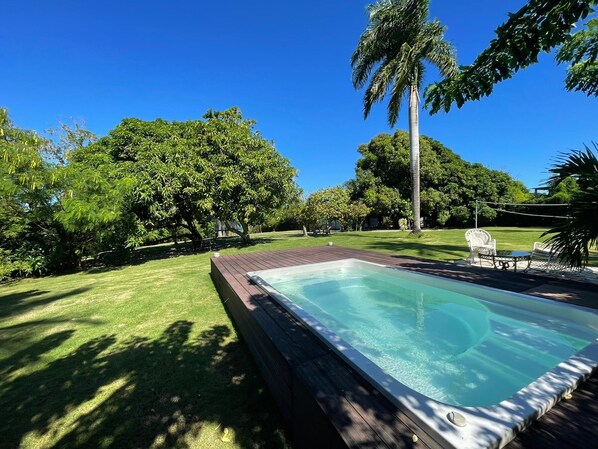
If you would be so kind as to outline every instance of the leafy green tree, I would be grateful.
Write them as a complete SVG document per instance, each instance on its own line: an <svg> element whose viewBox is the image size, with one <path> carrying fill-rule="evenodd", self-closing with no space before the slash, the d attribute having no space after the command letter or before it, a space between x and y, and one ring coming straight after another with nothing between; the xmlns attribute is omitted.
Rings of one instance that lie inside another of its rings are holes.
<svg viewBox="0 0 598 449"><path fill-rule="evenodd" d="M478 206L478 224L482 226L491 224L495 220L497 216L497 212L486 204L482 204Z"/></svg>
<svg viewBox="0 0 598 449"><path fill-rule="evenodd" d="M317 212L314 206L313 201L308 205L307 199L310 197L302 197L300 202L297 206L296 213L302 227L303 237L308 237L308 230L311 229L315 229L315 228L319 222L319 218L316 214Z"/></svg>
<svg viewBox="0 0 598 449"><path fill-rule="evenodd" d="M410 204L409 200L401 197L398 189L384 185L380 182L376 182L372 187L368 188L364 191L363 200L366 205L370 208L370 213L376 216L387 220L392 223L397 223L400 218L411 217Z"/></svg>
<svg viewBox="0 0 598 449"><path fill-rule="evenodd" d="M14 273L29 274L45 269L47 255L42 247L31 237L36 231L40 234L49 227L47 222L51 221L52 211L48 195L41 189L47 182L46 166L41 156L41 150L43 143L34 132L16 128L11 121L7 109L0 109L0 281ZM28 260L31 256L44 258L43 262L34 267L33 260Z"/></svg>
<svg viewBox="0 0 598 449"><path fill-rule="evenodd" d="M297 205L285 204L267 215L262 225L262 228L267 231L274 231L294 229L298 229L301 225L299 218Z"/></svg>
<svg viewBox="0 0 598 449"><path fill-rule="evenodd" d="M296 172L288 160L277 152L272 142L266 140L254 129L255 121L242 118L241 111L236 107L223 112L208 111L205 117L204 131L211 170L214 175L213 208L215 215L226 224L229 229L237 234L246 242L250 241L249 225L263 223L269 215L296 198L298 189L294 180ZM234 223L240 224L241 230L235 228Z"/></svg>
<svg viewBox="0 0 598 449"><path fill-rule="evenodd" d="M444 38L444 28L437 19L428 22L429 4L428 0L382 0L369 6L369 24L361 37L351 59L353 71L353 83L356 88L362 88L370 80L364 96L364 114L366 119L374 103L381 101L390 91L390 99L388 105L388 122L393 127L396 123L403 98L409 93L409 109L411 196L414 221L413 233L420 233L420 180L419 141L419 93L423 83L425 62L435 65L444 77L450 77L457 71L454 48Z"/></svg>
<svg viewBox="0 0 598 449"><path fill-rule="evenodd" d="M94 153L87 148L98 140L96 136L76 121L71 124L60 123L58 128L47 131L50 137L43 151L44 157L52 166L52 176L55 180L54 218L61 231L60 246L69 248L70 257L64 262L80 269L84 258L94 258L101 253L109 253L113 259L122 258L127 250L135 246L132 230L135 225L135 220L128 208L127 202L134 182L130 179L121 179L109 156L100 152ZM82 159L82 155L88 152L92 157Z"/></svg>
<svg viewBox="0 0 598 449"><path fill-rule="evenodd" d="M346 223L346 218L348 211L350 196L349 191L342 185L319 190L311 194L306 200L305 213L306 222L310 224L314 230L322 230L329 232L333 221L339 221L341 224Z"/></svg>
<svg viewBox="0 0 598 449"><path fill-rule="evenodd" d="M440 225L445 225L451 216L446 209L446 205L450 203L449 195L435 188L427 188L422 191L422 212L424 217L435 217L434 221Z"/></svg>
<svg viewBox="0 0 598 449"><path fill-rule="evenodd" d="M93 139L93 135L81 127L71 128L65 124L59 135L50 135L59 138L54 141L48 138L41 138L35 132L16 128L11 122L7 110L0 110L0 151L1 155L0 170L0 247L2 271L0 278L14 274L19 275L40 274L79 266L82 257L79 242L83 233L77 228L68 228L60 218L61 214L65 213L64 200L73 196L73 191L67 191L68 184L81 176L80 171L67 169L68 155L81 139L88 141ZM98 213L97 207L93 212Z"/></svg>
<svg viewBox="0 0 598 449"><path fill-rule="evenodd" d="M371 210L364 202L360 201L355 201L348 204L346 216L347 223L347 227L350 228L361 231L363 226L363 223L366 217L370 214Z"/></svg>
<svg viewBox="0 0 598 449"><path fill-rule="evenodd" d="M575 194L579 193L579 185L574 177L566 177L561 181L556 184L550 188L550 195L543 199L542 203L565 204L569 204L572 200Z"/></svg>
<svg viewBox="0 0 598 449"><path fill-rule="evenodd" d="M513 179L506 173L489 169L478 163L471 164L463 160L456 154L439 142L426 136L420 136L420 145L422 168L421 173L422 191L421 200L423 216L430 225L454 225L461 226L473 222L473 212L475 201L512 202L524 202L530 198L530 193L522 183ZM382 219L386 217L392 222L404 217L409 217L407 209L409 185L409 135L403 131L398 131L392 136L383 133L375 137L368 143L359 147L361 157L357 163L355 180L351 183L354 199L362 199L372 210L372 214ZM480 206L480 222L488 223L496 219L496 212L486 206Z"/></svg>
<svg viewBox="0 0 598 449"><path fill-rule="evenodd" d="M6 110L0 110L0 278L13 275L34 274L81 266L82 260L106 252L116 256L144 242L149 237L175 236L180 227L186 229L195 243L214 232L214 219L224 220L233 228L237 223L241 228L239 234L247 242L251 225L261 225L270 214L292 203L299 192L294 180L296 170L275 149L273 145L253 129L255 122L243 119L239 110L235 108L222 112L208 112L204 120L181 122L125 120L105 137L96 142L95 136L77 123L73 126L63 125L47 139L40 138L33 132L16 128L10 121Z"/></svg>
<svg viewBox="0 0 598 449"><path fill-rule="evenodd" d="M409 159L409 152L405 153L395 151L396 137L388 134L380 134L372 139L368 144L359 146L358 150L362 156L358 161L356 171L356 179L351 182L352 199L363 199L364 203L371 209L371 214L381 219L385 219L395 223L401 218L409 216L410 203L407 197L410 190ZM405 133L407 148L409 143L408 137ZM424 171L428 169L425 165Z"/></svg>
<svg viewBox="0 0 598 449"><path fill-rule="evenodd" d="M75 120L73 120L71 124L60 122L58 127L49 129L47 133L49 137L43 150L45 159L49 161L55 166L64 167L68 164L70 156L72 152L89 145L98 140L97 137L90 131L85 128L85 124Z"/></svg>
<svg viewBox="0 0 598 449"><path fill-rule="evenodd" d="M140 222L137 226L147 230L184 228L194 243L199 244L202 239L202 227L212 220L214 174L212 165L208 159L209 151L205 144L204 123L200 121L170 122L160 119L150 122L134 119L125 119L105 137L78 152L75 160L79 163L101 171L100 166L109 179L119 179L132 186L130 208ZM105 191L106 197L117 196L121 187L115 186L114 192Z"/></svg>
<svg viewBox="0 0 598 449"><path fill-rule="evenodd" d="M584 92L588 95L598 96L598 17L588 21L586 28L574 33L562 46L557 54L556 58L558 63L571 63L567 70L567 75L565 81L566 89L570 91L580 91Z"/></svg>
<svg viewBox="0 0 598 449"><path fill-rule="evenodd" d="M573 267L581 267L587 265L590 248L598 248L598 145L594 144L593 150L586 145L584 151L575 151L569 154L563 154L555 166L549 170L552 174L547 185L552 187L557 186L570 177L576 180L577 189L573 191L568 209L569 218L562 221L543 235L550 235L548 241L555 249L563 252L569 264Z"/></svg>
<svg viewBox="0 0 598 449"><path fill-rule="evenodd" d="M270 229L274 231L279 230L295 230L303 227L304 235L307 238L307 229L303 217L305 202L301 189L297 187L294 193L291 194L286 204L285 204L268 214L263 224L265 228Z"/></svg>
<svg viewBox="0 0 598 449"><path fill-rule="evenodd" d="M566 89L571 90L580 90L590 95L598 95L598 20L594 19L588 22L586 29L573 35L569 34L577 22L585 18L594 11L595 0L530 0L518 12L509 14L509 19L496 30L496 36L471 65L464 67L454 76L429 86L426 91L426 107L430 107L432 115L442 109L448 112L454 102L459 108L467 101L477 100L492 93L495 84L510 78L519 70L538 62L539 53L552 51L556 46L563 45L557 54L557 63L571 62L566 79Z"/></svg>
<svg viewBox="0 0 598 449"><path fill-rule="evenodd" d="M135 182L132 177L123 177L108 155L100 152L94 153L92 148L81 147L73 150L69 155L68 162L60 171L62 178L62 194L59 200L60 207L55 211L55 217L70 235L69 239L75 250L77 265L80 269L82 258L94 256L103 251L109 251L122 256L127 250L136 246L138 242L134 237L138 223L129 206ZM85 151L87 157L82 157Z"/></svg>
<svg viewBox="0 0 598 449"><path fill-rule="evenodd" d="M123 192L130 187L132 191L127 201L137 220L133 237L141 237L144 233L157 229L185 229L194 243L199 244L204 236L211 234L214 220L218 219L245 241L249 241L250 226L264 223L268 215L285 204L296 194L295 169L276 150L273 145L254 130L255 121L243 119L237 107L223 112L208 111L203 120L172 122L159 119L151 122L127 118L106 136L77 154L78 160L91 166L99 173L101 166L105 168L104 177L114 189L105 193L106 198ZM114 179L119 179L122 185L115 184ZM113 200L115 207L119 207L119 202Z"/></svg>
<svg viewBox="0 0 598 449"><path fill-rule="evenodd" d="M468 207L464 206L455 206L450 208L450 214L453 219L454 223L459 226L463 226L471 222L471 217L472 215Z"/></svg>

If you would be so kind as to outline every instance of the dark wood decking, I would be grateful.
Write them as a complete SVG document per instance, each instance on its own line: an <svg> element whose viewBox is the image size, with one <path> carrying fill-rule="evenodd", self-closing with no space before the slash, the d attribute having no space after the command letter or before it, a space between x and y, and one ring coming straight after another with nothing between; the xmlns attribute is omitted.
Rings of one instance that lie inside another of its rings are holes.
<svg viewBox="0 0 598 449"><path fill-rule="evenodd" d="M287 424L294 445L298 448L341 448L345 447L390 448L440 448L441 444L421 429L335 354L306 328L247 278L246 272L250 271L351 258L355 258L417 271L591 307L598 308L598 290L595 286L555 280L524 274L499 271L339 247L316 247L261 253L242 254L212 258L212 277L221 297L254 357ZM507 445L508 449L589 447L598 443L598 376L595 371L593 376L575 391L572 399L562 401ZM418 442L413 444L412 436L417 434Z"/></svg>

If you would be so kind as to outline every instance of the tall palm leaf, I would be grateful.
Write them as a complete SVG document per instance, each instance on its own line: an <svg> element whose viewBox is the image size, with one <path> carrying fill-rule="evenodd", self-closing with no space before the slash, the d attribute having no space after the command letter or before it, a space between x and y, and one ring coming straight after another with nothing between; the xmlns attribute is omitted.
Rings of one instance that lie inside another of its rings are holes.
<svg viewBox="0 0 598 449"><path fill-rule="evenodd" d="M572 267L581 267L587 264L590 248L598 248L598 145L594 143L595 152L585 145L585 151L575 151L561 157L550 171L552 175L548 182L548 187L554 187L566 178L571 177L575 178L580 190L574 194L568 208L568 214L570 218L555 226L542 235L554 234L547 240L556 250L564 254L568 263Z"/></svg>
<svg viewBox="0 0 598 449"><path fill-rule="evenodd" d="M359 40L357 47L352 56L353 84L356 89L363 88L369 80L364 97L364 118L368 116L374 103L382 101L386 95L390 94L388 105L388 122L392 127L396 124L403 98L409 95L409 123L412 190L412 205L414 220L414 233L421 233L420 222L419 124L419 92L421 88L425 69L424 62L436 66L444 78L456 74L457 66L453 45L444 40L444 28L437 19L428 22L429 8L429 0L381 0L368 7L369 23Z"/></svg>

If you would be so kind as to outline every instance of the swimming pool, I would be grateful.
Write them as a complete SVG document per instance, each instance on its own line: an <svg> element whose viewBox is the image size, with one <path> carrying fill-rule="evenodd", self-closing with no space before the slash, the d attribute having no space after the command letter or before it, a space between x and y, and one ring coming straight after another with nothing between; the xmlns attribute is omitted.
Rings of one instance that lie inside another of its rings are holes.
<svg viewBox="0 0 598 449"><path fill-rule="evenodd" d="M354 259L247 273L266 290L392 400L408 412L422 427L436 433L452 447L498 447L507 443L521 427L543 413L587 376L598 363L598 316L594 311L518 294L382 266Z"/></svg>

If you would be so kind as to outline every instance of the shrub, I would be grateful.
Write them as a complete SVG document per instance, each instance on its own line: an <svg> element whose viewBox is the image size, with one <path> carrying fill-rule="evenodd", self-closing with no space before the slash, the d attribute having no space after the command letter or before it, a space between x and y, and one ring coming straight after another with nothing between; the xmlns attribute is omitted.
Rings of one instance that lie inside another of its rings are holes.
<svg viewBox="0 0 598 449"><path fill-rule="evenodd" d="M456 206L450 209L450 215L453 222L457 225L465 225L470 221L471 215L469 209L465 206Z"/></svg>

